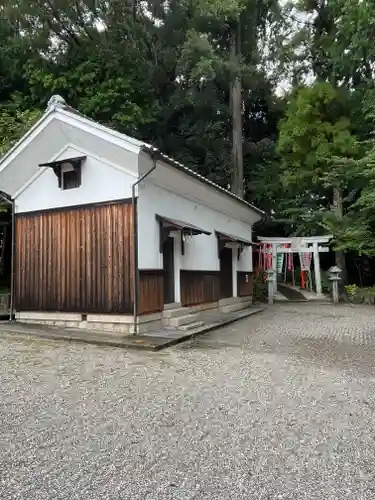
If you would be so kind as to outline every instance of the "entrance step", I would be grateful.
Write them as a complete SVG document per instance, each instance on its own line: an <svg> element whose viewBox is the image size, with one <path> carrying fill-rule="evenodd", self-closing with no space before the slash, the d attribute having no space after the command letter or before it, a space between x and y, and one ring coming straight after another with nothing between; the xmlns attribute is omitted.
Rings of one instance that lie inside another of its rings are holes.
<svg viewBox="0 0 375 500"><path fill-rule="evenodd" d="M205 319L206 314L220 315L222 313L236 313L251 307L252 303L252 299L251 295L246 297L232 297L220 300L218 308L218 302L214 303L201 304L196 306L184 307L177 307L164 310L162 314L162 319L163 327L169 329L173 328L184 331L200 327L207 322Z"/></svg>
<svg viewBox="0 0 375 500"><path fill-rule="evenodd" d="M220 312L223 313L229 313L238 311L249 308L252 304L252 299L247 298L247 300L242 300L238 302L233 303L226 305L220 306Z"/></svg>
<svg viewBox="0 0 375 500"><path fill-rule="evenodd" d="M164 310L169 310L173 309L182 308L181 303L168 303L170 304L165 304L164 306Z"/></svg>
<svg viewBox="0 0 375 500"><path fill-rule="evenodd" d="M163 320L165 319L169 319L174 318L188 314L190 312L189 308L183 307L175 307L177 308L173 308L165 310L164 310L162 314Z"/></svg>
<svg viewBox="0 0 375 500"><path fill-rule="evenodd" d="M251 298L250 296L247 296L243 297L232 297L224 298L219 300L219 307L233 304L237 304L243 302L247 302L252 299Z"/></svg>
<svg viewBox="0 0 375 500"><path fill-rule="evenodd" d="M199 317L199 313L195 313L191 314L188 314L183 316L173 317L169 319L169 326L176 327L178 328L182 326L196 322Z"/></svg>
<svg viewBox="0 0 375 500"><path fill-rule="evenodd" d="M208 302L210 303L205 303L192 306L185 307L177 306L173 308L165 309L162 313L162 319L167 321L172 318L183 316L190 314L198 313L206 311L218 310L218 302Z"/></svg>
<svg viewBox="0 0 375 500"><path fill-rule="evenodd" d="M183 331L187 331L202 327L204 325L203 321L196 321L198 322L188 323L190 324L181 325L179 328L179 330Z"/></svg>

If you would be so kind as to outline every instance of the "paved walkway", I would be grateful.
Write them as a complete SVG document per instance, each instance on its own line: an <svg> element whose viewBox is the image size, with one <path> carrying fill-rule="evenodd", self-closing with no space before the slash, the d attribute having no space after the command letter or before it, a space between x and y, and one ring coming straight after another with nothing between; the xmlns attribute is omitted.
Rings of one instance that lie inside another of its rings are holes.
<svg viewBox="0 0 375 500"><path fill-rule="evenodd" d="M236 323L225 329L207 334L194 340L195 346L207 349L229 347L236 347L256 353L269 353L298 362L313 363L323 367L340 368L346 367L370 376L375 376L375 306L337 306L308 303L302 304L283 303L275 305L262 314L255 316L248 323L242 322Z"/></svg>
<svg viewBox="0 0 375 500"><path fill-rule="evenodd" d="M60 341L18 338L14 335L0 334L0 498L30 500L138 500L221 499L288 500L358 500L375 498L375 307L305 306L280 305L226 328L158 353L141 352Z"/></svg>

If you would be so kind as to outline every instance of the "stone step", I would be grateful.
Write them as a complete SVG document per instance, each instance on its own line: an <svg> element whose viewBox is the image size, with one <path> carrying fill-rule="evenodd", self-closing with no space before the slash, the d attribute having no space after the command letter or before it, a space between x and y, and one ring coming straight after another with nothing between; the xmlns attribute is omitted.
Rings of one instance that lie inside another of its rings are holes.
<svg viewBox="0 0 375 500"><path fill-rule="evenodd" d="M242 302L246 302L252 299L250 298L252 297L246 296L244 297L230 297L222 299L219 300L219 305L220 307L223 306L240 303Z"/></svg>
<svg viewBox="0 0 375 500"><path fill-rule="evenodd" d="M167 319L175 317L182 315L191 314L208 310L213 310L218 309L218 302L208 302L210 303L205 303L192 306L182 307L177 307L166 309L165 308L162 314L163 319Z"/></svg>
<svg viewBox="0 0 375 500"><path fill-rule="evenodd" d="M242 302L225 305L220 307L220 312L223 313L229 313L239 311L243 309L247 309L247 308L251 307L253 301L249 300L245 302Z"/></svg>
<svg viewBox="0 0 375 500"><path fill-rule="evenodd" d="M191 306L188 308L190 312L201 312L218 310L218 302L208 302L206 303L199 304L192 306Z"/></svg>
<svg viewBox="0 0 375 500"><path fill-rule="evenodd" d="M188 323L190 324L181 325L178 329L182 331L188 331L197 328L199 328L204 325L203 321L196 321L198 322Z"/></svg>
<svg viewBox="0 0 375 500"><path fill-rule="evenodd" d="M186 307L178 307L169 309L163 311L162 315L163 319L169 319L189 314L190 310Z"/></svg>
<svg viewBox="0 0 375 500"><path fill-rule="evenodd" d="M182 307L181 303L171 303L167 304L164 304L164 310L169 310L173 309L180 308Z"/></svg>
<svg viewBox="0 0 375 500"><path fill-rule="evenodd" d="M184 316L190 312L188 307L177 307L174 309L168 309L163 311L162 314L163 319L167 319L176 318L179 316Z"/></svg>
<svg viewBox="0 0 375 500"><path fill-rule="evenodd" d="M176 327L180 327L197 321L198 320L200 315L197 313L193 313L195 314L188 314L183 316L173 317L169 319L169 326Z"/></svg>

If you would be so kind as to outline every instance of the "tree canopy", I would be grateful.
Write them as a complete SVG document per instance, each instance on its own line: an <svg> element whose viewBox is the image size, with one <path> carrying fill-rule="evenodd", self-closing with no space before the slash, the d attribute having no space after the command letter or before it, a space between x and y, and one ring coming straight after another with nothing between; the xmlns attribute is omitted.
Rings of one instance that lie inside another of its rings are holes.
<svg viewBox="0 0 375 500"><path fill-rule="evenodd" d="M155 145L169 155L228 189L233 183L232 127L235 113L241 114L244 197L267 212L267 218L262 223L262 233L290 235L333 231L337 250L375 254L375 190L373 130L375 107L373 26L375 13L375 0L298 0L287 3L274 0L111 0L0 0L0 154L4 153L43 112L51 95L60 93L69 104L97 121ZM231 94L235 80L241 81L239 109L234 110Z"/></svg>

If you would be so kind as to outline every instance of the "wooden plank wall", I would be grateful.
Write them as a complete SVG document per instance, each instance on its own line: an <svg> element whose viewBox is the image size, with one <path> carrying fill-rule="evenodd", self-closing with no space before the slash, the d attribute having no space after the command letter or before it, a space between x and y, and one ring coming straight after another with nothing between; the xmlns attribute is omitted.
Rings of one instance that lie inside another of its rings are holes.
<svg viewBox="0 0 375 500"><path fill-rule="evenodd" d="M251 272L237 272L237 293L239 297L250 296L252 295L253 291L253 277ZM247 280L246 282L246 278L247 276Z"/></svg>
<svg viewBox="0 0 375 500"><path fill-rule="evenodd" d="M88 313L130 313L132 309L132 205L126 202L115 203L28 214L19 214L16 218L16 310L58 311Z"/></svg>
<svg viewBox="0 0 375 500"><path fill-rule="evenodd" d="M220 299L220 273L215 271L201 271L181 270L180 278L181 284L181 300L182 306L187 306L216 301Z"/></svg>
<svg viewBox="0 0 375 500"><path fill-rule="evenodd" d="M163 270L140 270L139 275L139 314L148 314L157 312L161 312L164 308L163 283Z"/></svg>

